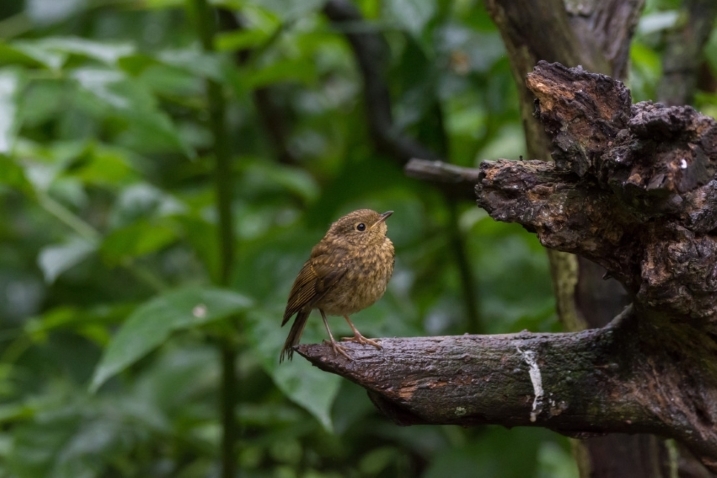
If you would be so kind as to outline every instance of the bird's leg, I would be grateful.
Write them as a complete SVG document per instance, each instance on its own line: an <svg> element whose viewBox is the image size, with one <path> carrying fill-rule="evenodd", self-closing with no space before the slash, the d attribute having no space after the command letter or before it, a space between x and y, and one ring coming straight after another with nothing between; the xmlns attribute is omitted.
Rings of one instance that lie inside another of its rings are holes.
<svg viewBox="0 0 717 478"><path fill-rule="evenodd" d="M378 349L382 349L381 345L375 340L364 337L358 330L351 321L347 315L344 315L345 320L346 320L354 333L354 337L345 337L340 340L357 342L361 344L365 344L372 345Z"/></svg>
<svg viewBox="0 0 717 478"><path fill-rule="evenodd" d="M343 347L340 346L335 340L329 328L325 313L322 309L319 309L326 329L328 334L330 338L330 342L334 351L337 355L340 354L346 358L351 361L352 360Z"/></svg>

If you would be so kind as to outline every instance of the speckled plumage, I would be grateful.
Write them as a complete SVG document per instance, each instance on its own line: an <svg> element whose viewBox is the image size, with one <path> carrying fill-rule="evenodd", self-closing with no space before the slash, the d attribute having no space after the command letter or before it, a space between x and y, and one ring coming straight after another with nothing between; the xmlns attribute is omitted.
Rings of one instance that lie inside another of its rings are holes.
<svg viewBox="0 0 717 478"><path fill-rule="evenodd" d="M280 362L286 356L292 358L294 345L298 343L311 310L319 309L334 350L349 358L344 349L334 340L325 317L327 315L344 316L354 332L354 336L347 339L381 348L377 342L363 337L354 326L348 316L373 304L384 294L394 266L394 246L386 235L387 227L385 220L391 215L392 211L381 214L369 209L362 209L350 213L333 223L324 237L312 250L309 260L305 263L293 284L283 318L282 327L296 313L295 318L280 357Z"/></svg>

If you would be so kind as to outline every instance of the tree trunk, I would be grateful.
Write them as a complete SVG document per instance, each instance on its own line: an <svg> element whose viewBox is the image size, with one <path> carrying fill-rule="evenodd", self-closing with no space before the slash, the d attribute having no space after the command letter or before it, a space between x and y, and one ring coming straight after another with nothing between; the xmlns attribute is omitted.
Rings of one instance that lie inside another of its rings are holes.
<svg viewBox="0 0 717 478"><path fill-rule="evenodd" d="M486 0L489 10L500 30L507 47L515 80L521 93L521 109L524 122L528 154L530 158L550 159L550 146L541 126L533 117L533 96L525 84L525 78L539 60L556 61L568 66L582 65L591 71L608 74L621 80L626 76L630 40L643 4L642 0L583 1L579 5L561 0L546 0L521 4L507 0ZM548 250L558 316L568 331L604 326L627 303L625 290L613 279L603 280L605 270L585 259L555 250ZM652 466L640 467L641 463L654 463L654 456L666 456L665 450L656 450L662 443L650 437L610 436L584 439L580 446L587 447L586 451L575 453L582 476L595 478L621 476L653 478L661 476ZM632 455L632 460L625 460L623 455Z"/></svg>

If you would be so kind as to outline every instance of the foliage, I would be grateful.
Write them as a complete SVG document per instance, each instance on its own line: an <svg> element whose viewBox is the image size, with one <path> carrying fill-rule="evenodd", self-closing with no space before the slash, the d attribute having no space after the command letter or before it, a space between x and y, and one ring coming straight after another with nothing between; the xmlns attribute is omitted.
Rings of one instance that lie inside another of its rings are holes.
<svg viewBox="0 0 717 478"><path fill-rule="evenodd" d="M217 38L218 55L202 52L183 1L27 0L0 4L0 258L0 477L156 476L189 477L216 475L222 423L217 410L220 368L216 342L229 338L238 350L241 437L237 459L244 476L316 477L349 476L576 476L565 440L544 430L458 429L450 427L398 428L379 415L359 388L316 370L301 359L278 365L278 355L287 331L278 325L291 282L312 247L332 220L353 208L393 209L388 231L397 248L396 272L384 299L355 318L364 335L376 337L463 333L467 328L459 268L451 249L448 204L437 190L404 177L398 164L373 150L364 116L362 82L346 40L321 13L321 1L255 0L214 3L240 15L242 28L226 31ZM397 127L443 153L455 164L476 165L482 158L517 157L524 151L516 95L500 38L479 1L363 0L358 3L371 28L384 33L390 52L389 83ZM484 333L556 329L546 258L535 238L515 226L495 223L468 201L459 205L458 226L466 244ZM205 80L218 81L225 95L233 161L232 207L237 253L230 288L216 288L220 262L213 182L213 136L208 126ZM648 93L659 75L654 49L644 41L633 52L637 82ZM315 316L304 333L303 342L323 340L325 332ZM275 116L267 117L257 95L268 88ZM283 145L267 132L278 123L284 130ZM291 150L290 161L278 161L280 148ZM334 333L346 334L346 325L333 320Z"/></svg>

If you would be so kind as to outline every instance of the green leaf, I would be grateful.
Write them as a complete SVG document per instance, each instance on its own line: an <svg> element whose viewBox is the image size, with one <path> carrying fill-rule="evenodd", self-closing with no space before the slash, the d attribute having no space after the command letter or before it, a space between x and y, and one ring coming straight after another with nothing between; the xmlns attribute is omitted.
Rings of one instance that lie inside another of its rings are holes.
<svg viewBox="0 0 717 478"><path fill-rule="evenodd" d="M0 154L9 153L12 149L15 140L16 130L16 125L15 121L17 108L16 99L17 94L20 88L21 80L20 75L12 71L0 71Z"/></svg>
<svg viewBox="0 0 717 478"><path fill-rule="evenodd" d="M81 89L90 93L94 99L98 100L113 113L126 121L128 127L140 141L140 144L148 143L178 149L189 157L193 157L194 153L167 113L158 108L156 98L144 84L128 77L120 71L111 69L86 67L73 70L71 76L77 83Z"/></svg>
<svg viewBox="0 0 717 478"><path fill-rule="evenodd" d="M435 3L431 0L391 0L385 3L391 19L396 22L415 37L420 38L424 28L435 12Z"/></svg>
<svg viewBox="0 0 717 478"><path fill-rule="evenodd" d="M544 477L559 478L570 478L579 476L576 461L570 452L564 448L553 442L543 441L540 446L537 458L540 471L540 476Z"/></svg>
<svg viewBox="0 0 717 478"><path fill-rule="evenodd" d="M40 316L27 319L23 328L25 333L33 342L45 342L51 333L61 330L72 330L91 338L103 346L109 342L108 330L110 325L114 326L122 322L135 307L134 305L120 303L109 305L104 304L90 309L64 305L60 305L44 312Z"/></svg>
<svg viewBox="0 0 717 478"><path fill-rule="evenodd" d="M222 82L222 71L221 58L207 54L195 49L179 49L177 50L165 50L158 55L157 59L165 64L188 72L200 77L208 77Z"/></svg>
<svg viewBox="0 0 717 478"><path fill-rule="evenodd" d="M11 158L0 153L0 184L4 184L19 189L29 197L31 197L34 193L34 189L32 185L28 180L25 174L25 170Z"/></svg>
<svg viewBox="0 0 717 478"><path fill-rule="evenodd" d="M115 230L106 237L102 243L100 249L103 259L110 265L120 265L124 260L149 254L157 251L167 246L177 240L177 232L175 227L167 220L152 222L141 220L128 226Z"/></svg>
<svg viewBox="0 0 717 478"><path fill-rule="evenodd" d="M6 425L6 424L32 417L34 413L34 408L25 403L19 403L12 403L0 405L0 424Z"/></svg>
<svg viewBox="0 0 717 478"><path fill-rule="evenodd" d="M146 7L149 9L156 9L177 8L181 7L187 3L183 0L145 0Z"/></svg>
<svg viewBox="0 0 717 478"><path fill-rule="evenodd" d="M293 401L304 408L314 416L328 432L332 432L331 408L338 392L340 384L340 377L322 371L312 366L295 353L293 361L286 361L280 364L278 360L288 327L280 328L280 312L274 314L266 310L255 310L247 315L247 334L250 345L260 360L267 373L271 376L277 387Z"/></svg>
<svg viewBox="0 0 717 478"><path fill-rule="evenodd" d="M70 444L73 436L80 427L79 422L79 413L72 415L55 413L50 415L43 421L31 421L18 427L14 434L11 452L8 457L8 464L12 472L12 476L27 477L54 476L64 478L62 474L57 472L53 467L55 457L64 445ZM51 426L46 426L46 422L50 422ZM78 478L85 476L77 474Z"/></svg>
<svg viewBox="0 0 717 478"><path fill-rule="evenodd" d="M0 63L7 65L11 64L32 67L45 67L51 69L59 69L66 59L67 55L62 53L49 51L43 48L38 47L34 42L24 41L19 41L11 43L4 43L0 42Z"/></svg>
<svg viewBox="0 0 717 478"><path fill-rule="evenodd" d="M541 437L547 436L550 432L542 429L518 428L511 430L495 427L486 427L482 434L465 443L441 449L433 456L430 464L421 476L425 478L439 478L443 477L460 478L491 477L497 476L504 478L535 477L537 465L537 449ZM521 456L520 460L516 460L515 456ZM511 450L511 453L505 453L504 450Z"/></svg>
<svg viewBox="0 0 717 478"><path fill-rule="evenodd" d="M38 48L53 52L58 52L92 59L113 66L122 58L130 55L135 52L135 47L129 43L108 43L93 41L77 37L46 37L34 43Z"/></svg>
<svg viewBox="0 0 717 478"><path fill-rule="evenodd" d="M191 244L197 256L203 263L210 277L215 281L219 280L220 276L220 258L217 246L218 242L217 227L205 219L188 215L180 215L176 217L177 222L181 225L184 238Z"/></svg>
<svg viewBox="0 0 717 478"><path fill-rule="evenodd" d="M328 432L333 432L333 425L331 417L331 409L339 389L340 383L340 377L322 371L310 365L306 362L297 360L275 366L269 373L279 389L293 401L307 410L317 419Z"/></svg>
<svg viewBox="0 0 717 478"><path fill-rule="evenodd" d="M303 0L299 1L293 0L251 0L246 3L249 5L254 5L264 10L272 13L286 22L305 17L315 11L319 10L324 4L324 0Z"/></svg>
<svg viewBox="0 0 717 478"><path fill-rule="evenodd" d="M122 225L128 225L133 222L144 218L153 216L160 217L179 215L186 211L186 204L173 195L147 183L141 182L126 186L121 192L115 205L115 209L110 223Z"/></svg>
<svg viewBox="0 0 717 478"><path fill-rule="evenodd" d="M244 30L235 30L228 32L218 34L216 38L216 46L219 51L233 51L250 48L254 48L263 44L270 36L270 32L263 29L256 28Z"/></svg>
<svg viewBox="0 0 717 478"><path fill-rule="evenodd" d="M634 102L655 98L657 85L662 75L662 65L660 55L647 45L635 40L630 47L630 61L632 66L630 74L630 88Z"/></svg>
<svg viewBox="0 0 717 478"><path fill-rule="evenodd" d="M124 71L133 76L137 76L144 72L151 67L160 64L154 57L144 53L136 53L131 55L125 56L118 60L118 66Z"/></svg>
<svg viewBox="0 0 717 478"><path fill-rule="evenodd" d="M96 244L77 236L70 238L66 243L47 246L42 249L38 257L38 264L43 273L46 282L51 283L61 274L81 262L96 250Z"/></svg>
<svg viewBox="0 0 717 478"><path fill-rule="evenodd" d="M71 76L78 82L79 86L95 95L95 97L101 100L108 105L117 109L127 109L141 106L140 102L135 98L131 98L126 91L121 91L125 77L121 72L115 70L95 68L78 68L73 71Z"/></svg>
<svg viewBox="0 0 717 478"><path fill-rule="evenodd" d="M240 166L244 174L242 181L246 182L244 186L245 194L257 193L261 190L275 190L277 186L298 196L308 203L314 202L319 195L320 190L315 178L304 169L292 166L268 163L264 158L241 157Z"/></svg>
<svg viewBox="0 0 717 478"><path fill-rule="evenodd" d="M114 148L94 143L90 143L84 152L77 159L72 168L66 170L64 174L80 179L83 183L117 187L136 179L136 175L129 159L129 153L119 148Z"/></svg>
<svg viewBox="0 0 717 478"><path fill-rule="evenodd" d="M316 83L317 75L314 63L304 57L299 59L286 59L258 69L253 68L244 72L241 77L243 88L250 90L275 83L293 81L308 85Z"/></svg>
<svg viewBox="0 0 717 478"><path fill-rule="evenodd" d="M637 28L637 33L641 35L646 35L675 28L680 18L680 14L679 10L667 10L646 14L640 19Z"/></svg>
<svg viewBox="0 0 717 478"><path fill-rule="evenodd" d="M29 18L34 24L45 26L62 21L76 14L79 14L86 6L86 2L75 0L66 0L62 1L52 0L29 0L25 2L25 12Z"/></svg>
<svg viewBox="0 0 717 478"><path fill-rule="evenodd" d="M244 296L235 292L216 288L189 287L164 294L140 306L127 319L108 346L95 370L89 389L94 392L108 379L129 366L166 341L173 332L196 327L247 310L252 304L251 300Z"/></svg>

